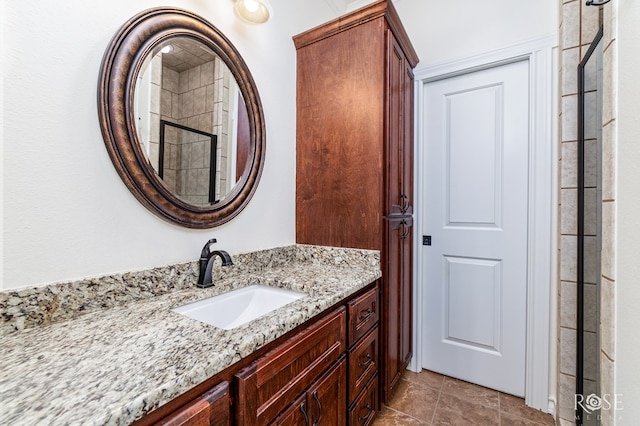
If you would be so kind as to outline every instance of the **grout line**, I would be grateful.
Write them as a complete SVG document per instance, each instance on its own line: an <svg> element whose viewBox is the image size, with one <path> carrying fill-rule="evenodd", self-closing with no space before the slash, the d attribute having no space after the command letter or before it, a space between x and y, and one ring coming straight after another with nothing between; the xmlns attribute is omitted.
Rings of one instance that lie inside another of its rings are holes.
<svg viewBox="0 0 640 426"><path fill-rule="evenodd" d="M433 425L433 423L434 423L440 400L442 393L442 389L444 382L444 377L443 379L443 383L442 383L440 391L438 393L438 397L435 406L430 423L428 424Z"/></svg>

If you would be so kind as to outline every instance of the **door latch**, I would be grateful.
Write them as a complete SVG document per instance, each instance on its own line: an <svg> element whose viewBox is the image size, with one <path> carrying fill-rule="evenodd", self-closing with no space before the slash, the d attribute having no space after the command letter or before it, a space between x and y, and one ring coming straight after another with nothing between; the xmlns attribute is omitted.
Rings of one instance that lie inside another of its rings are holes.
<svg viewBox="0 0 640 426"><path fill-rule="evenodd" d="M422 239L422 244L426 246L431 246L431 236L429 235L424 235Z"/></svg>

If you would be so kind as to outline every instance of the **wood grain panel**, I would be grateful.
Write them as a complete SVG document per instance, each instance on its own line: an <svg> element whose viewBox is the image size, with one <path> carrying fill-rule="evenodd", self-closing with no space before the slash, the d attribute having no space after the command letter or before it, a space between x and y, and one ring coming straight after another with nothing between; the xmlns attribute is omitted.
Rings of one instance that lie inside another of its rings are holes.
<svg viewBox="0 0 640 426"><path fill-rule="evenodd" d="M350 30L312 44L298 51L297 92L297 169L296 220L297 242L323 245L369 249L380 249L381 242L383 150L384 120L383 114L384 72L384 44L383 19L377 19Z"/></svg>
<svg viewBox="0 0 640 426"><path fill-rule="evenodd" d="M237 420L240 425L265 425L269 423L305 390L307 386L333 363L346 350L346 309L341 307L298 335L267 354L245 369L236 374L238 389L238 401Z"/></svg>

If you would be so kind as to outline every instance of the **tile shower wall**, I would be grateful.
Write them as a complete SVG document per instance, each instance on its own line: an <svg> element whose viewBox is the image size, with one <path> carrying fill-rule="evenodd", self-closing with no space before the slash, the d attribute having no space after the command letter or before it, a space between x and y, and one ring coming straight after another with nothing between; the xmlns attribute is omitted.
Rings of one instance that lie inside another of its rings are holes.
<svg viewBox="0 0 640 426"><path fill-rule="evenodd" d="M560 117L561 140L560 157L560 229L559 346L558 418L561 425L574 425L576 357L576 305L577 187L577 67L587 51L601 24L604 24L604 57L602 186L603 195L602 216L602 242L601 267L585 271L585 281L596 282L596 274L601 275L601 304L600 323L594 318L587 318L585 325L589 332L585 339L585 345L600 345L601 350L600 381L600 394L612 393L613 335L613 300L614 284L613 221L615 206L615 196L613 175L615 168L615 113L612 108L615 91L614 83L611 79L615 53L615 18L609 5L602 8L589 6L580 0L563 0L560 26L561 40L561 94ZM585 203L595 202L595 174L585 175L586 192ZM594 303L597 296L594 285L586 285L585 296L587 302ZM595 219L586 217L585 228L587 234L595 234ZM585 237L585 251L596 247L595 237ZM603 411L602 425L613 424L613 420ZM595 149L594 141L587 141L585 149ZM585 170L597 170L594 164ZM601 332L598 340L596 331Z"/></svg>
<svg viewBox="0 0 640 426"><path fill-rule="evenodd" d="M162 66L162 82L160 100L151 104L160 104L160 115L162 119L205 132L217 135L216 199L223 197L233 185L227 177L227 160L229 156L232 127L236 121L229 120L234 91L229 88L234 81L229 70L220 59L214 60L180 72ZM210 155L211 144L209 138L190 132L167 127L165 137L164 180L168 187L185 200L193 204L202 205L208 204ZM159 135L159 116L152 126L152 135ZM153 152L154 145L152 142L150 152ZM157 162L157 153L152 157Z"/></svg>

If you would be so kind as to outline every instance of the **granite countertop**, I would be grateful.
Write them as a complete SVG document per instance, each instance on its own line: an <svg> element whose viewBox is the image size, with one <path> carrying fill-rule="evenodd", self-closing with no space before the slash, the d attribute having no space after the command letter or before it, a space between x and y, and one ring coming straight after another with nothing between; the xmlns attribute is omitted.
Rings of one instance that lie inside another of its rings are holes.
<svg viewBox="0 0 640 426"><path fill-rule="evenodd" d="M209 289L194 288L188 279L186 288L178 288L159 295L129 300L126 297L119 303L105 309L93 309L88 313L72 315L72 319L43 323L8 333L5 326L0 350L0 424L21 425L128 425L342 300L380 277L378 252L364 250L332 249L304 245L261 252L261 256L246 255L245 267L236 267L236 273L229 273L215 280L216 286ZM256 283L301 291L307 296L235 329L226 331L189 318L170 310L181 305ZM16 300L22 293L0 294L0 311L7 320L7 308L21 303ZM277 250L287 251L287 261L273 262L279 257ZM246 266L259 258L261 266ZM189 271L195 270L193 263L186 266Z"/></svg>

